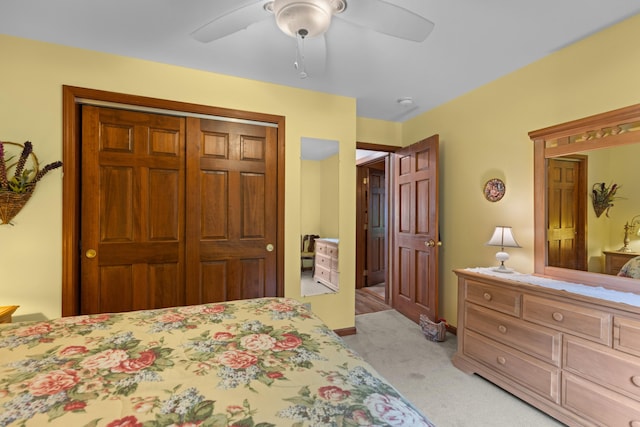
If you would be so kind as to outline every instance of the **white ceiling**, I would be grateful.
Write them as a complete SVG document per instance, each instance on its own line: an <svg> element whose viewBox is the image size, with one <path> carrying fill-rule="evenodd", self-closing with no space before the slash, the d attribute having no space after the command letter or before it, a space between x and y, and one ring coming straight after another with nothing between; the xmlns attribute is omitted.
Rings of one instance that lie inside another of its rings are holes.
<svg viewBox="0 0 640 427"><path fill-rule="evenodd" d="M215 17L234 8L235 0L1 0L0 5L0 33L122 55L357 98L357 116L396 121L404 121L517 69L602 29L640 12L640 0L390 0L387 1L410 10L434 22L436 27L424 42L418 43L387 36L334 19L326 36L327 59L324 71L317 70L313 58L306 58L310 77L301 80L293 67L295 55L295 40L281 33L272 19L267 19L239 32L207 44L196 41L189 34ZM396 101L403 97L413 97L414 106L400 106ZM11 58L2 57L3 66L10 66Z"/></svg>

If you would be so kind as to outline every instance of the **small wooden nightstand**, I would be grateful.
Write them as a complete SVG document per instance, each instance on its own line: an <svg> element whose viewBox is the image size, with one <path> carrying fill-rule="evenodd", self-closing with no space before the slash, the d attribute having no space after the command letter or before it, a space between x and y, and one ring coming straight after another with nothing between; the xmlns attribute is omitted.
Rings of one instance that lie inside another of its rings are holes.
<svg viewBox="0 0 640 427"><path fill-rule="evenodd" d="M607 251L603 251L605 255L605 274L616 275L627 261L637 256L640 256L640 253L629 252Z"/></svg>
<svg viewBox="0 0 640 427"><path fill-rule="evenodd" d="M12 315L16 310L19 306L0 306L0 324L5 323L11 323L12 319Z"/></svg>

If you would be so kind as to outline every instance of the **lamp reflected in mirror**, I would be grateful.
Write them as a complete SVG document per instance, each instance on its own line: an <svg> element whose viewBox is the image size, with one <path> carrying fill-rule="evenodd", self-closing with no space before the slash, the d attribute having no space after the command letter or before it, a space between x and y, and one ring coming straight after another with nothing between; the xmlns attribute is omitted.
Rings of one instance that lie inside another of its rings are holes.
<svg viewBox="0 0 640 427"><path fill-rule="evenodd" d="M504 273L513 273L512 269L507 268L504 264L509 258L509 254L503 249L506 247L519 248L521 247L514 238L511 227L507 226L496 226L493 234L490 240L486 244L489 246L496 246L502 248L496 254L496 259L500 262L499 266L493 269L493 271Z"/></svg>
<svg viewBox="0 0 640 427"><path fill-rule="evenodd" d="M625 223L624 232L623 247L619 248L619 252L633 252L629 247L630 239L630 234L636 232L640 237L640 229L638 226L640 223L640 215L636 215L629 221Z"/></svg>

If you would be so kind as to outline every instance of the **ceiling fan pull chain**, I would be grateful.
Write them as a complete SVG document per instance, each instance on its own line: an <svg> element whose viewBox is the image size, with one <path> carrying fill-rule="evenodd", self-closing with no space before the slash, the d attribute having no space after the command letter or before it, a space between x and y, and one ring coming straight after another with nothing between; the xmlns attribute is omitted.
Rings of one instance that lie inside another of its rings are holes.
<svg viewBox="0 0 640 427"><path fill-rule="evenodd" d="M305 59L304 54L304 50L305 34L298 33L296 37L296 58L294 64L295 68L299 71L299 78L304 79L308 77L306 70Z"/></svg>

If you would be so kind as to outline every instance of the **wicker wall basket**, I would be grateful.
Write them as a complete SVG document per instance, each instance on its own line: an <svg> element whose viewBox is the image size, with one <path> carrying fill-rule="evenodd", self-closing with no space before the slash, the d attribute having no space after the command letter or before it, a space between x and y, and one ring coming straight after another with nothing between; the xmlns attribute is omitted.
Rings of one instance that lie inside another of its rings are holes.
<svg viewBox="0 0 640 427"><path fill-rule="evenodd" d="M35 188L35 182L23 188L21 192L16 192L9 189L0 187L0 217L1 225L9 224L13 225L10 222L21 210L30 198ZM2 149L3 157L0 161L5 161L5 157L9 157L5 164L5 173L9 179L18 161L20 151L24 150L26 145L7 141L2 141ZM28 154L29 161L25 163L25 169L28 169L33 177L39 172L40 168L39 162L37 157L33 151ZM11 147L15 148L12 156L8 155L7 150Z"/></svg>
<svg viewBox="0 0 640 427"><path fill-rule="evenodd" d="M2 224L10 224L10 222L20 211L31 197L36 186L31 186L25 193L17 193L9 191L0 190L0 220Z"/></svg>
<svg viewBox="0 0 640 427"><path fill-rule="evenodd" d="M62 161L56 161L48 164L41 168L30 141L21 144L0 140L0 225L9 224L12 219L20 212L32 195L38 181L50 171L62 166Z"/></svg>

